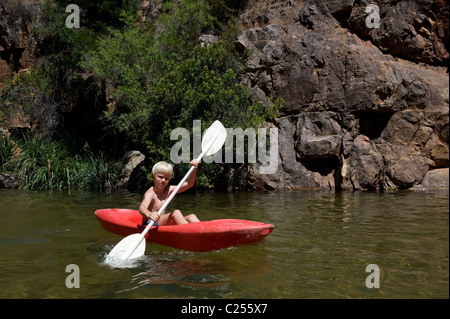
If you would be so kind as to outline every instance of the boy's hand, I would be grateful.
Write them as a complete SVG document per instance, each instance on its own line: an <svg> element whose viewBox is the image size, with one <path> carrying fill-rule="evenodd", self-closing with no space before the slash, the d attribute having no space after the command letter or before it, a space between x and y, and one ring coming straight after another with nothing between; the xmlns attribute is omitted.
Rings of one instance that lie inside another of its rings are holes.
<svg viewBox="0 0 450 319"><path fill-rule="evenodd" d="M160 216L157 212L151 212L149 216L147 216L148 218L152 220L156 223L159 220Z"/></svg>
<svg viewBox="0 0 450 319"><path fill-rule="evenodd" d="M198 168L199 162L197 159L193 159L190 163L191 165L196 167L197 168Z"/></svg>

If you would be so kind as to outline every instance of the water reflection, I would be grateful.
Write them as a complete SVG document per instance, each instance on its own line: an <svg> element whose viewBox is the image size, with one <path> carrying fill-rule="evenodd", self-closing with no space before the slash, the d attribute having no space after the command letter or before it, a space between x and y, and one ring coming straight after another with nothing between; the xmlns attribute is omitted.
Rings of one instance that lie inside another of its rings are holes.
<svg viewBox="0 0 450 319"><path fill-rule="evenodd" d="M146 255L134 261L126 266L135 269L135 273L131 278L129 287L116 292L120 295L133 296L145 292L148 297L161 297L161 290L165 294L170 293L171 297L180 298L233 298L242 296L243 290L239 288L240 284L254 283L270 275L271 263L270 258L260 249L258 254L251 253L249 249L245 247L230 248L220 251L204 253L194 253L175 250L158 250L153 247ZM159 295L152 295L154 291L159 291ZM248 294L249 286L243 292Z"/></svg>
<svg viewBox="0 0 450 319"><path fill-rule="evenodd" d="M134 277L139 286L153 284L166 285L173 285L183 287L188 287L195 290L200 290L205 289L214 291L226 284L230 283L231 279L226 275L226 271L220 271L214 263L209 259L194 257L184 258L180 260L152 256L147 258L144 267L145 270Z"/></svg>

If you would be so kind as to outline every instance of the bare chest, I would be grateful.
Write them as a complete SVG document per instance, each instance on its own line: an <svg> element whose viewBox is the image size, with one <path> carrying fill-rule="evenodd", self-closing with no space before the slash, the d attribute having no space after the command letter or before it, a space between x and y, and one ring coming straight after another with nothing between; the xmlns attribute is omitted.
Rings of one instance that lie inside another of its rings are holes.
<svg viewBox="0 0 450 319"><path fill-rule="evenodd" d="M168 195L168 191L167 191L162 194L158 194L154 193L152 199L151 211L157 211L163 206L167 199Z"/></svg>

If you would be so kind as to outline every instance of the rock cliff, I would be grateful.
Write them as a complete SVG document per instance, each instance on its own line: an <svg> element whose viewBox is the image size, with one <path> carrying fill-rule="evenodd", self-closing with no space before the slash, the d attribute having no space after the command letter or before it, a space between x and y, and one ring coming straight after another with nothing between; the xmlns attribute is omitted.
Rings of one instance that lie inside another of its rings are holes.
<svg viewBox="0 0 450 319"><path fill-rule="evenodd" d="M365 189L401 189L415 187L448 186L449 140L448 15L448 4L444 1L382 1L377 7L380 20L374 21L367 1L260 1L247 8L239 20L243 31L235 43L240 52L251 51L252 55L248 64L244 81L260 99L281 96L286 102L281 116L273 123L279 128L279 167L275 174L263 175L256 169L249 170L248 187L255 189L296 189L307 188L356 190Z"/></svg>
<svg viewBox="0 0 450 319"><path fill-rule="evenodd" d="M35 46L35 42L32 36L32 19L37 15L39 8L38 3L27 3L6 1L0 0L0 82L10 78L13 73L31 67L35 62L34 50Z"/></svg>

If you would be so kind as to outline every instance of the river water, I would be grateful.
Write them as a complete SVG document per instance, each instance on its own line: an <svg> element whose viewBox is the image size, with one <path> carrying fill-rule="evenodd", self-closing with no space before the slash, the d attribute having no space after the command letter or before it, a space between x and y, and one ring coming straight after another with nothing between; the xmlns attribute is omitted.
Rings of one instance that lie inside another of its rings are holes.
<svg viewBox="0 0 450 319"><path fill-rule="evenodd" d="M274 224L274 230L262 243L203 253L187 252L153 244L147 244L146 255L127 268L114 268L104 262L105 257L121 238L102 229L93 212L100 208L137 208L142 197L141 193L118 191L108 193L81 191L56 192L9 190L1 189L0 197L0 298L220 298L266 298L270 299L301 298L449 298L449 191L406 191L390 193L358 192L331 193L311 191L282 192L178 194L168 209L175 207L186 213L196 213L201 220L236 218L259 221ZM79 288L67 288L76 284L78 279Z"/></svg>

